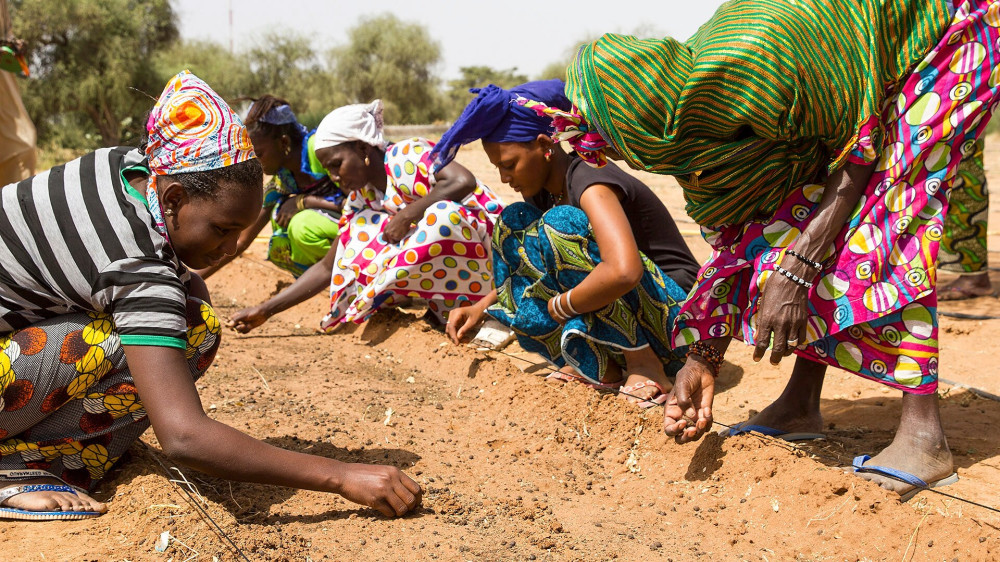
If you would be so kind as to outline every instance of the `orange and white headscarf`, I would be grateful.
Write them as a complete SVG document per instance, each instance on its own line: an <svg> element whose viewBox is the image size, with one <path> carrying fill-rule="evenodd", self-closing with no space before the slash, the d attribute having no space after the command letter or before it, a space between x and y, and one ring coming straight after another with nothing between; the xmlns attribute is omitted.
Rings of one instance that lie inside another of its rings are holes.
<svg viewBox="0 0 1000 562"><path fill-rule="evenodd" d="M206 171L229 166L255 158L255 154L246 128L239 117L218 94L203 81L186 69L179 73L168 82L152 111L146 126L148 135L146 152L153 176L190 172Z"/></svg>

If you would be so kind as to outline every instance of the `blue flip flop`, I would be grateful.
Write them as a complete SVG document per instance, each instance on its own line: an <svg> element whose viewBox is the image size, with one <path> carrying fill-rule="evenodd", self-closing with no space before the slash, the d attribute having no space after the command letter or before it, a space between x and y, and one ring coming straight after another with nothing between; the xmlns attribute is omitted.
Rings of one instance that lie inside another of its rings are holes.
<svg viewBox="0 0 1000 562"><path fill-rule="evenodd" d="M46 520L76 520L92 518L100 516L102 512L84 511L35 511L4 507L0 507L0 519L29 520L41 521ZM11 486L0 491L0 503L14 496L25 493L45 491L66 492L76 495L77 491L74 487L67 485L43 484L31 484L29 485Z"/></svg>
<svg viewBox="0 0 1000 562"><path fill-rule="evenodd" d="M953 473L947 477L928 483L916 476L907 472L889 467L863 464L872 458L867 455L861 455L854 458L852 464L855 473L869 473L900 480L915 487L913 489L900 495L900 502L906 502L917 494L925 489L935 488L952 484L958 481L957 473Z"/></svg>
<svg viewBox="0 0 1000 562"><path fill-rule="evenodd" d="M743 423L730 428L725 434L729 437L747 434L753 432L768 436L778 438L790 442L817 440L826 438L826 434L803 432L785 432L781 430L761 425Z"/></svg>

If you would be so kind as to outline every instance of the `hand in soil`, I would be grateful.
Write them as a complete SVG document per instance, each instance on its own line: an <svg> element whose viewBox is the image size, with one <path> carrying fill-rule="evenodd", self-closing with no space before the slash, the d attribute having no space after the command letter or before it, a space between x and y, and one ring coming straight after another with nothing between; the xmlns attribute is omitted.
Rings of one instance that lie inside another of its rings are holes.
<svg viewBox="0 0 1000 562"><path fill-rule="evenodd" d="M339 493L346 499L375 509L388 517L401 516L414 509L421 503L422 491L418 484L397 468L390 466L355 464L349 464L344 479L344 484Z"/></svg>
<svg viewBox="0 0 1000 562"><path fill-rule="evenodd" d="M477 305L453 309L448 313L448 317L446 329L446 333L453 343L457 345L469 334L467 333L481 323L485 314Z"/></svg>
<svg viewBox="0 0 1000 562"><path fill-rule="evenodd" d="M261 325L268 320L269 316L264 310L262 305L258 305L238 311L231 319L226 326L232 328L241 333L247 333Z"/></svg>
<svg viewBox="0 0 1000 562"><path fill-rule="evenodd" d="M83 493L74 494L69 492L40 491L19 494L11 497L0 506L30 511L45 512L59 511L72 512L90 511L104 513L108 510L106 504L97 501ZM17 486L33 484L51 484L60 485L64 482L51 478L36 479L0 482L0 490L6 489L9 485Z"/></svg>
<svg viewBox="0 0 1000 562"><path fill-rule="evenodd" d="M674 386L665 405L664 418L664 431L669 436L673 436L678 443L685 443L699 439L712 425L712 406L714 398L714 386L715 380L709 367L695 356L691 356L676 376Z"/></svg>

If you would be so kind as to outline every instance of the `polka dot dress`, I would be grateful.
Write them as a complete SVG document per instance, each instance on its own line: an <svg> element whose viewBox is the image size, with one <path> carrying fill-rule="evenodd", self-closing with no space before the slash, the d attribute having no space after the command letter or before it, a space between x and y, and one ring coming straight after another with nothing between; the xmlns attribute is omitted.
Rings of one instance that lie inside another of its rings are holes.
<svg viewBox="0 0 1000 562"><path fill-rule="evenodd" d="M423 217L399 244L388 244L381 234L391 218L408 204L428 194L436 181L432 174L430 153L433 143L424 139L415 138L391 145L386 149L385 166L390 185L385 193L369 187L351 194L345 204L331 284L331 310L321 324L326 330L345 322L362 322L381 307L398 304L410 298L426 299L431 311L443 321L446 311L477 301L493 289L492 268L489 251L493 226L503 207L498 197L485 185L478 183L475 191L460 202L440 201L428 208Z"/></svg>

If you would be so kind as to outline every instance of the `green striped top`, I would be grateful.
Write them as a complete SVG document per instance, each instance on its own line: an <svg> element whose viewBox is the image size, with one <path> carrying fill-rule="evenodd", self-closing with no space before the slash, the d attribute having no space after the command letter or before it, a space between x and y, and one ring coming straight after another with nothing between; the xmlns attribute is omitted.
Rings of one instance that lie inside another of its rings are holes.
<svg viewBox="0 0 1000 562"><path fill-rule="evenodd" d="M809 181L818 181L840 166L855 142L861 125L878 116L892 89L937 42L949 24L949 0L733 0L726 3L687 42L610 34L582 47L567 71L567 95L618 154L633 168L675 176L684 189L688 214L701 225L714 227L771 216L791 189ZM882 130L878 126L871 141L878 147Z"/></svg>

